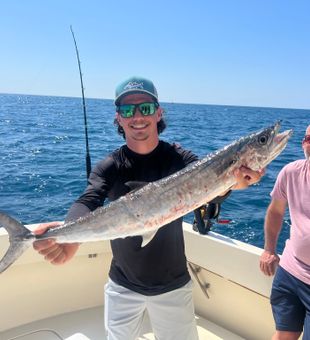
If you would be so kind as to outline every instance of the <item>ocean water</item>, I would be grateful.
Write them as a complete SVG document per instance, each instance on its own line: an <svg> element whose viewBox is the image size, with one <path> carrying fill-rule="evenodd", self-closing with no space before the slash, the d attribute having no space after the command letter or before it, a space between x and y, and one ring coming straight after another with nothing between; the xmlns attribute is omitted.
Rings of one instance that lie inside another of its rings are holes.
<svg viewBox="0 0 310 340"><path fill-rule="evenodd" d="M26 224L58 220L63 220L69 207L83 191L86 185L84 121L81 98L0 94L0 209ZM161 139L171 142L178 142L185 148L190 149L201 157L224 146L242 136L272 124L279 119L283 122L281 130L293 128L294 133L287 147L281 155L268 166L266 173L259 184L242 191L235 191L222 205L220 218L231 220L227 225L215 224L212 230L237 239L261 247L263 246L263 226L266 209L270 201L269 195L279 171L287 163L304 157L301 142L306 127L310 122L310 110L206 105L168 103L162 103L168 128L161 135ZM112 100L86 99L90 151L93 165L125 142L118 134L113 124L114 108ZM278 247L281 253L285 241L289 236L290 219L287 212ZM187 222L192 222L193 217L191 213L184 218Z"/></svg>

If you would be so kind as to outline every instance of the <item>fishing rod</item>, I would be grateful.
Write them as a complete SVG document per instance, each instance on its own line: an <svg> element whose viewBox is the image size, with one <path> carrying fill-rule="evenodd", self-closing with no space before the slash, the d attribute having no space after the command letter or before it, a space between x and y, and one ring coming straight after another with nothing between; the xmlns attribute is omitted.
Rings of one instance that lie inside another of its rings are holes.
<svg viewBox="0 0 310 340"><path fill-rule="evenodd" d="M86 108L84 92L83 77L82 78L81 65L79 55L79 53L76 41L73 30L71 25L70 24L70 28L74 42L76 54L79 70L81 87L82 95L83 110L84 116L85 137L86 141L86 168L87 178L88 180L91 170L91 161L89 149L88 136L87 116L86 112Z"/></svg>

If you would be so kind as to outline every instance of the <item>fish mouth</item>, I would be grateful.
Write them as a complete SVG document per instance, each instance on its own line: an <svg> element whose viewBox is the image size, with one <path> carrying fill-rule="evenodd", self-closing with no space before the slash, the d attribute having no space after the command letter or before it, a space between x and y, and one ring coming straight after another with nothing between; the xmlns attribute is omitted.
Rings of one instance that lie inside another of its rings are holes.
<svg viewBox="0 0 310 340"><path fill-rule="evenodd" d="M280 128L280 122L279 122L275 124L274 130L273 147L273 152L274 157L277 157L282 151L286 146L290 137L292 136L294 130L290 129L283 132L279 133L278 132Z"/></svg>
<svg viewBox="0 0 310 340"><path fill-rule="evenodd" d="M281 133L277 133L274 138L274 142L278 144L287 143L289 138L292 136L293 132L293 130L291 129L289 130L287 130Z"/></svg>

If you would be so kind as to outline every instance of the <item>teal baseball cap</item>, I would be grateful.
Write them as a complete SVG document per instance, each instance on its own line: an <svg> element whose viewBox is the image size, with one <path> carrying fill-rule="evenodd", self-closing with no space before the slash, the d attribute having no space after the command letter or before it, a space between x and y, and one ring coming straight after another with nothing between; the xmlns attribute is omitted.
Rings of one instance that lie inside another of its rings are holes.
<svg viewBox="0 0 310 340"><path fill-rule="evenodd" d="M130 94L139 93L144 93L148 94L152 97L158 102L158 94L156 89L152 81L148 79L141 77L134 76L122 82L116 87L115 94L115 105L119 105L120 100L125 96Z"/></svg>

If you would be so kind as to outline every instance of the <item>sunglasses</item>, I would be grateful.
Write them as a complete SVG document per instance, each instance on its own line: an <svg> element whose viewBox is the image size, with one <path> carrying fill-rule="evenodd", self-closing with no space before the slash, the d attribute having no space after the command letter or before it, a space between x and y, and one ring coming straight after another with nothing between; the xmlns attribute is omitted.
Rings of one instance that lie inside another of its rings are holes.
<svg viewBox="0 0 310 340"><path fill-rule="evenodd" d="M306 143L310 143L310 135L305 135L303 141L301 142Z"/></svg>
<svg viewBox="0 0 310 340"><path fill-rule="evenodd" d="M116 111L124 118L129 118L133 117L135 113L137 108L139 109L140 113L144 116L146 116L153 115L156 111L159 106L160 105L156 102L144 102L146 103L134 104L126 104L120 105L116 107Z"/></svg>

